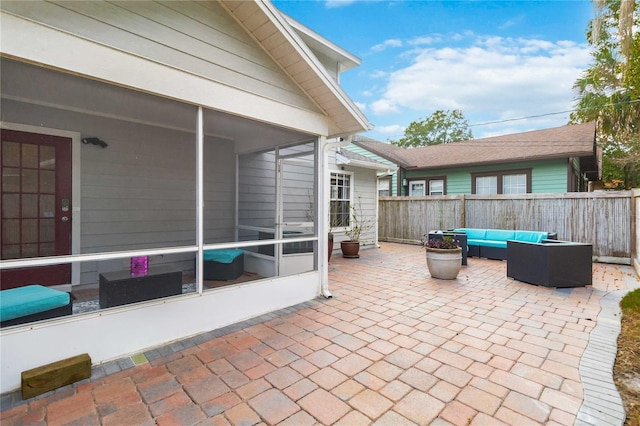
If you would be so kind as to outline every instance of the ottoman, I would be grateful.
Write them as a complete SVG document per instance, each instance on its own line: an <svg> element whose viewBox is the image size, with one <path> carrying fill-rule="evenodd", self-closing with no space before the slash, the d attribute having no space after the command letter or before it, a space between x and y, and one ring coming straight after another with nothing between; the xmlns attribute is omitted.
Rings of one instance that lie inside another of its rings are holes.
<svg viewBox="0 0 640 426"><path fill-rule="evenodd" d="M203 274L205 280L219 280L226 281L236 279L244 273L244 251L239 249L222 249L220 250L208 250L204 251L203 256L204 269Z"/></svg>
<svg viewBox="0 0 640 426"><path fill-rule="evenodd" d="M26 286L0 291L0 327L8 326L58 317L72 314L72 304L70 296L68 293L39 285L30 285Z"/></svg>

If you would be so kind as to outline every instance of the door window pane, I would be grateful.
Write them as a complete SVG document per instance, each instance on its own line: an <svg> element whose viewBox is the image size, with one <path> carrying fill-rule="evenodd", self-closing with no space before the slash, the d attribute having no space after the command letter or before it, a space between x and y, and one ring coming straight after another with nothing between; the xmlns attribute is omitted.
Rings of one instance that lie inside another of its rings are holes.
<svg viewBox="0 0 640 426"><path fill-rule="evenodd" d="M38 193L38 170L32 169L22 169L22 192L33 193Z"/></svg>
<svg viewBox="0 0 640 426"><path fill-rule="evenodd" d="M483 177L476 177L476 194L485 195L490 195L497 194L497 176L485 176Z"/></svg>
<svg viewBox="0 0 640 426"><path fill-rule="evenodd" d="M2 142L2 165L12 167L20 167L20 144L13 142Z"/></svg>
<svg viewBox="0 0 640 426"><path fill-rule="evenodd" d="M40 173L40 193L47 193L51 194L55 193L55 171L41 170Z"/></svg>
<svg viewBox="0 0 640 426"><path fill-rule="evenodd" d="M39 164L38 149L38 145L30 144L22 144L22 159L21 163L22 167L31 168L38 168Z"/></svg>
<svg viewBox="0 0 640 426"><path fill-rule="evenodd" d="M51 146L40 146L40 163L39 165L41 169L55 170L55 148Z"/></svg>
<svg viewBox="0 0 640 426"><path fill-rule="evenodd" d="M2 198L2 218L20 218L20 198L19 194L4 194Z"/></svg>
<svg viewBox="0 0 640 426"><path fill-rule="evenodd" d="M34 194L24 194L22 197L22 218L38 218L38 195Z"/></svg>
<svg viewBox="0 0 640 426"><path fill-rule="evenodd" d="M20 169L14 168L4 167L2 171L2 188L3 192L20 192Z"/></svg>

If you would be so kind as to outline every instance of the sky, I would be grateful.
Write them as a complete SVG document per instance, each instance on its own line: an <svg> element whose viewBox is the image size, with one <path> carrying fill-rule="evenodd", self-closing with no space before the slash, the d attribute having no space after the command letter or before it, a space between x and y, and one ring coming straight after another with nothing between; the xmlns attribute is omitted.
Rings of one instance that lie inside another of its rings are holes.
<svg viewBox="0 0 640 426"><path fill-rule="evenodd" d="M360 59L361 65L342 74L340 85L376 128L363 135L381 141L398 140L412 121L422 120L437 110L461 109L470 124L474 138L479 138L555 127L567 124L570 112L575 106L576 94L572 86L592 62L586 38L586 30L594 12L589 0L553 1L522 0L514 1L439 1L415 0L393 1L355 0L273 0L273 4L283 12Z"/></svg>

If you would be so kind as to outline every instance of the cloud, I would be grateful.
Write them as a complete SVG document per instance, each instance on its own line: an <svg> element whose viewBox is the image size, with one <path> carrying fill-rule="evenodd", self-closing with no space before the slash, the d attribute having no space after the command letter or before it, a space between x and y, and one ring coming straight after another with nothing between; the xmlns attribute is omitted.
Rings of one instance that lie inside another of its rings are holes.
<svg viewBox="0 0 640 426"><path fill-rule="evenodd" d="M544 40L473 36L471 42L462 47L424 48L412 50L412 59L408 65L389 73L387 84L378 100L371 104L371 110L378 115L408 111L417 111L419 115L426 116L438 109L461 109L468 118L472 116L485 117L512 118L566 110L573 106L573 84L582 72L589 66L591 59L587 46L568 41L552 42Z"/></svg>
<svg viewBox="0 0 640 426"><path fill-rule="evenodd" d="M325 7L328 8L336 8L348 6L358 0L326 0L325 3Z"/></svg>
<svg viewBox="0 0 640 426"><path fill-rule="evenodd" d="M381 43L373 46L372 48L371 46L371 51L378 52L384 51L388 48L394 48L401 47L403 46L403 42L401 40L397 39L388 39Z"/></svg>
<svg viewBox="0 0 640 426"><path fill-rule="evenodd" d="M381 99L376 101L375 101L370 104L371 109L375 114L379 115L390 114L399 112L398 107L392 102L385 99Z"/></svg>
<svg viewBox="0 0 640 426"><path fill-rule="evenodd" d="M376 126L375 129L378 132L382 134L387 135L394 137L397 135L401 135L404 133L405 127L400 125L389 125L385 126Z"/></svg>

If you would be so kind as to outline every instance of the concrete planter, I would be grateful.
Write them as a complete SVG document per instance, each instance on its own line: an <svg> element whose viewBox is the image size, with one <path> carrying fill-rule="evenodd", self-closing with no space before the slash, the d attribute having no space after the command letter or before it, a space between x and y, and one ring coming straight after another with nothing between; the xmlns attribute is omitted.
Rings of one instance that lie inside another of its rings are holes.
<svg viewBox="0 0 640 426"><path fill-rule="evenodd" d="M427 264L430 275L434 278L451 280L456 279L461 267L462 255L462 248L448 249L440 249L425 247Z"/></svg>

